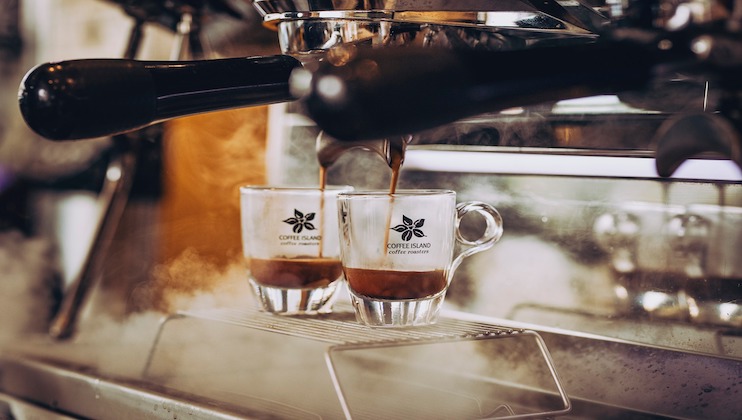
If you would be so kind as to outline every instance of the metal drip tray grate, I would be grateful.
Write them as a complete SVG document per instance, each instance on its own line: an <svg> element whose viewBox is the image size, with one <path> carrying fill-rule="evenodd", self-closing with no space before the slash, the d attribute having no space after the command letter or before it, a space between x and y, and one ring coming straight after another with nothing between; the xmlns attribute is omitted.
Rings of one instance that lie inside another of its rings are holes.
<svg viewBox="0 0 742 420"><path fill-rule="evenodd" d="M316 316L278 316L250 308L232 308L179 312L163 320L147 360L144 376L182 385L196 384L202 391L207 381L218 378L222 394L239 395L241 401L261 401L276 408L299 410L323 418L433 418L530 418L562 415L570 411L570 403L542 338L534 331L502 327L482 322L442 317L436 325L407 328L371 328L357 323L351 309L340 306L334 313ZM207 351L210 361L204 364L203 357L188 357L188 352L200 347Z"/></svg>
<svg viewBox="0 0 742 420"><path fill-rule="evenodd" d="M490 324L447 318L443 318L436 324L428 326L408 328L370 328L355 322L353 313L341 309L330 314L303 317L291 316L278 316L253 309L239 309L228 308L200 311L183 311L171 316L171 318L190 317L222 322L245 327L340 345L347 344L362 344L450 339L462 339L481 338L520 333L525 330L494 326Z"/></svg>

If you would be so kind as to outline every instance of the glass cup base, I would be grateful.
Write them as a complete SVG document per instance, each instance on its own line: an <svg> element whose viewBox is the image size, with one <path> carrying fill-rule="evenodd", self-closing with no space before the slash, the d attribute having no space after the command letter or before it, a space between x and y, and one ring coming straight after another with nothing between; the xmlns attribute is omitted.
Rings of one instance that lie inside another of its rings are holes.
<svg viewBox="0 0 742 420"><path fill-rule="evenodd" d="M328 286L320 288L285 288L273 287L260 284L251 279L249 281L252 287L254 293L264 311L278 314L293 315L327 313L332 312L332 308L336 295L336 291L340 284L339 280L329 284Z"/></svg>
<svg viewBox="0 0 742 420"><path fill-rule="evenodd" d="M355 311L357 321L368 326L377 327L407 327L428 325L436 323L445 297L445 290L431 297L421 299L399 300L375 299L358 295L349 289L351 301Z"/></svg>

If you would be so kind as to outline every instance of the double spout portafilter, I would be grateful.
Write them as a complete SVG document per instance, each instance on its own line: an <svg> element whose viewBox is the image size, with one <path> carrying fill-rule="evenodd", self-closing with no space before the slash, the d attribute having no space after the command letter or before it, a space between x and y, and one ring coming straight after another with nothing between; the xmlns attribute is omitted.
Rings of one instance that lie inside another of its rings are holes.
<svg viewBox="0 0 742 420"><path fill-rule="evenodd" d="M306 112L326 134L341 141L361 141L402 136L487 112L557 100L646 89L653 81L683 73L713 79L728 95L719 114L695 119L714 127L712 138L659 138L658 169L660 176L669 176L684 159L701 152L716 152L731 158L742 168L740 85L738 74L742 71L742 41L739 36L727 33L682 31L628 39L615 38L566 45L504 51L403 47L368 48L342 43L327 53L311 72L298 61L289 55L185 62L153 62L126 60L82 60L44 64L32 70L23 80L19 95L21 111L28 125L45 138L64 140L101 136L133 130L160 121L197 113L301 99ZM668 135L679 130L667 127L659 135Z"/></svg>

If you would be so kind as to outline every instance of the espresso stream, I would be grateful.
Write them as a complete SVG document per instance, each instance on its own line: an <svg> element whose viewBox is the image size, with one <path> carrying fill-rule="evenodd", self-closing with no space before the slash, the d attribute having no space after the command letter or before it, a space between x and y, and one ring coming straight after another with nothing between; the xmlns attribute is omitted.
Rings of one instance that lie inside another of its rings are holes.
<svg viewBox="0 0 742 420"><path fill-rule="evenodd" d="M320 166L319 176L320 192L320 207L318 216L318 220L320 233L319 245L318 258L322 258L323 254L324 225L324 219L325 195L324 193L326 188L327 174L327 167L323 166Z"/></svg>
<svg viewBox="0 0 742 420"><path fill-rule="evenodd" d="M386 224L388 228L391 228L391 221L393 202L393 196L396 192L402 164L404 160L404 148L389 147L389 165L392 171L389 189L390 204L387 213L387 217ZM335 160L331 160L327 162L320 162L319 177L319 182L320 190L324 191L326 187L328 166L332 164ZM384 249L386 249L389 241L390 229L387 228L385 235L384 244ZM321 202L320 217L324 211L324 194ZM322 249L320 242L320 258Z"/></svg>

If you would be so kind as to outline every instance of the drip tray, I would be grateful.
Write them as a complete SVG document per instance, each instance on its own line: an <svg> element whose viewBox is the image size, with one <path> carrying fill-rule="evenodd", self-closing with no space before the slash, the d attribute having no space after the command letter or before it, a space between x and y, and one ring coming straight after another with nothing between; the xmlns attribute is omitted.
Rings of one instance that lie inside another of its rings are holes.
<svg viewBox="0 0 742 420"><path fill-rule="evenodd" d="M491 324L442 317L436 325L401 329L371 328L358 324L350 308L341 308L330 314L308 317L278 316L251 309L226 309L180 312L163 319L149 355L142 376L188 391L201 392L206 388L218 400L254 405L257 400L267 412L302 418L370 418L401 419L418 418L435 419L528 418L563 415L570 411L570 403L542 338L535 331L499 327Z"/></svg>

